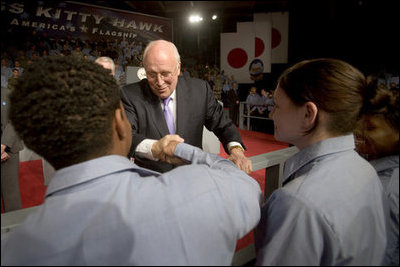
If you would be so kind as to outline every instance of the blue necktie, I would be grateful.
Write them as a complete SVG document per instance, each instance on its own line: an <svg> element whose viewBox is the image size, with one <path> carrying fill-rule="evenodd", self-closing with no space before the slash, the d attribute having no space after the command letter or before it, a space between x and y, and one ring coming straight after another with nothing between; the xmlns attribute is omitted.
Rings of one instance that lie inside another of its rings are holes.
<svg viewBox="0 0 400 267"><path fill-rule="evenodd" d="M175 134L175 130L174 121L173 115L168 105L171 98L169 97L163 100L164 104L164 116L169 130L170 134Z"/></svg>

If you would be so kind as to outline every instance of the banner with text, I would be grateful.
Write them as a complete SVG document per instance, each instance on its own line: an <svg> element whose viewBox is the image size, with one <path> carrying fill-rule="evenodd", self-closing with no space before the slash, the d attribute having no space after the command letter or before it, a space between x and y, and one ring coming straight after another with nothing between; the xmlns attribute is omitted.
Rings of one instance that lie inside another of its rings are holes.
<svg viewBox="0 0 400 267"><path fill-rule="evenodd" d="M17 2L1 1L1 20L3 31L18 33L23 33L35 31L45 33L50 37L55 37L64 38L68 36L82 40L101 41L108 39L124 39L129 42L133 40L138 40L146 43L151 40L162 39L173 41L173 24L172 19L139 13L114 9L74 2L64 2L26 1L23 3Z"/></svg>

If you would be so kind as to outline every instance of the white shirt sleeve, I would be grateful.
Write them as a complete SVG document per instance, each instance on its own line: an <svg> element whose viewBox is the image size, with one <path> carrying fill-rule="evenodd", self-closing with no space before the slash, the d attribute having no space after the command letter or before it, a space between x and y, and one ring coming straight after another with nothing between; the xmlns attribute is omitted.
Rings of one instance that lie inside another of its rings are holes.
<svg viewBox="0 0 400 267"><path fill-rule="evenodd" d="M228 145L228 150L233 146L239 146L243 148L241 144L239 142L233 141L231 142L229 142Z"/></svg>
<svg viewBox="0 0 400 267"><path fill-rule="evenodd" d="M152 153L151 149L154 143L158 141L157 140L151 139L144 139L136 148L135 152L140 156L154 161L158 161L160 159L155 158Z"/></svg>

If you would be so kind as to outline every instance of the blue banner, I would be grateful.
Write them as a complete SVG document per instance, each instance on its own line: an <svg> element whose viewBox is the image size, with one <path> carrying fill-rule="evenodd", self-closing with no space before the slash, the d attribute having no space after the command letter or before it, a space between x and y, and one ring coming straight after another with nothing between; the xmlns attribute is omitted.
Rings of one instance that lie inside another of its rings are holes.
<svg viewBox="0 0 400 267"><path fill-rule="evenodd" d="M124 39L129 42L134 40L146 43L152 40L161 39L173 41L173 24L172 19L139 13L120 10L74 2L48 2L40 1L8 2L1 1L1 17L2 29L10 33L29 33L35 31L45 33L50 37L57 37L62 38L68 36L82 40L103 41L106 39Z"/></svg>

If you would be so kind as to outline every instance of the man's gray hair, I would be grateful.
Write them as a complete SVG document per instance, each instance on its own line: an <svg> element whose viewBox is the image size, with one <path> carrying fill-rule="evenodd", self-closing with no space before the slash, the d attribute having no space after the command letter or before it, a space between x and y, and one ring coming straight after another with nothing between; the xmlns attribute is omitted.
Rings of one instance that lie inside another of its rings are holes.
<svg viewBox="0 0 400 267"><path fill-rule="evenodd" d="M103 62L105 63L109 63L111 66L111 72L114 77L115 73L115 65L113 60L109 57L104 56L102 57L98 57L95 61L95 63L99 63L98 64Z"/></svg>
<svg viewBox="0 0 400 267"><path fill-rule="evenodd" d="M158 43L163 42L167 44L172 48L176 62L179 64L181 62L179 53L177 47L171 42L165 40L161 40L155 40L148 43L144 51L143 56L143 66L145 66L145 59L150 48L154 45Z"/></svg>

